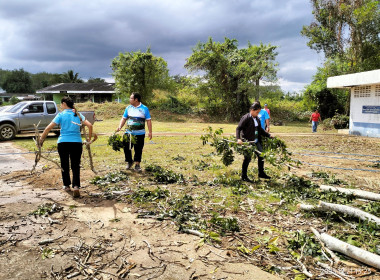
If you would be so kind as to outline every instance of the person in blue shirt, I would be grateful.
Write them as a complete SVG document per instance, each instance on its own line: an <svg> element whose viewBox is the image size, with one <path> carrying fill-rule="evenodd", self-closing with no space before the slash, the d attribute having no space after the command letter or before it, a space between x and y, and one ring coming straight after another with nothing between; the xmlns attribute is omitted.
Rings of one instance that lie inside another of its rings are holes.
<svg viewBox="0 0 380 280"><path fill-rule="evenodd" d="M270 130L269 125L269 121L270 117L268 113L265 109L261 109L258 115L259 118L261 123L261 127L267 132L269 133Z"/></svg>
<svg viewBox="0 0 380 280"><path fill-rule="evenodd" d="M152 137L152 126L150 113L148 107L141 103L141 95L136 92L131 94L129 101L130 101L130 105L126 108L118 126L117 131L121 130L125 123L127 123L127 128L125 133L128 134L135 135L136 143L132 144L128 142L124 147L125 160L127 163L126 169L130 169L134 163L135 165L135 171L140 172L142 171L140 166L144 144L145 138L145 122L146 120L149 132L148 136L151 141ZM135 153L132 161L132 154L131 150L133 146Z"/></svg>
<svg viewBox="0 0 380 280"><path fill-rule="evenodd" d="M60 135L57 141L58 145L58 152L60 157L63 183L63 189L69 192L71 183L72 184L74 197L80 197L80 163L82 152L81 124L87 126L89 130L89 137L88 141L91 141L92 135L92 124L84 118L81 114L76 112L73 100L69 97L64 97L61 101L61 107L63 111L57 114L50 124L46 127L40 138L40 145L42 146L48 134L52 128L57 125L61 126ZM70 160L71 162L71 169L73 174L71 182L70 175Z"/></svg>

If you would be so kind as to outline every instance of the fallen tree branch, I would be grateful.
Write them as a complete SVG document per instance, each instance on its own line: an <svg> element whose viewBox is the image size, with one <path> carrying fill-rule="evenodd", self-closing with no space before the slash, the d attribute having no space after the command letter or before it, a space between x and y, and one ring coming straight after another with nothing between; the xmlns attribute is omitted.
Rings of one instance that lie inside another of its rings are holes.
<svg viewBox="0 0 380 280"><path fill-rule="evenodd" d="M320 234L320 239L329 249L334 251L339 252L351 258L359 261L363 263L374 267L380 270L380 256L367 251L357 247L349 244L331 236L325 233Z"/></svg>
<svg viewBox="0 0 380 280"><path fill-rule="evenodd" d="M50 239L43 240L38 242L39 245L43 245L47 244L52 243L57 240L63 237L63 235L59 236L58 238Z"/></svg>
<svg viewBox="0 0 380 280"><path fill-rule="evenodd" d="M32 174L35 169L35 168L41 157L41 150L42 148L40 142L40 137L38 127L41 121L40 120L36 126L34 123L35 133L35 138L33 138L34 141L37 147L37 151L35 151L35 162L30 173Z"/></svg>
<svg viewBox="0 0 380 280"><path fill-rule="evenodd" d="M298 207L299 209L307 211L324 211L328 210L329 211L333 211L346 214L350 216L356 217L362 220L367 220L375 223L380 226L380 218L359 209L345 205L336 204L320 201L318 206L299 204Z"/></svg>
<svg viewBox="0 0 380 280"><path fill-rule="evenodd" d="M338 256L335 256L337 255L328 248L324 246L326 245L321 241L321 238L320 233L314 228L312 227L310 228L313 233L324 249L328 252L335 263L335 265L337 265L341 262Z"/></svg>
<svg viewBox="0 0 380 280"><path fill-rule="evenodd" d="M188 229L182 229L182 232L189 234L190 234L203 238L204 236L204 234L196 230Z"/></svg>
<svg viewBox="0 0 380 280"><path fill-rule="evenodd" d="M340 272L337 270L331 267L326 264L319 262L317 262L317 266L318 265L324 269L324 272L335 276L341 279L356 279L354 278L349 276L344 274L345 273Z"/></svg>
<svg viewBox="0 0 380 280"><path fill-rule="evenodd" d="M82 127L84 136L86 140L86 142L84 143L88 152L90 166L92 171L96 174L97 172L94 167L93 163L92 152L91 154L91 149L90 145L95 141L97 140L97 134L94 133L93 136L94 136L93 140L89 141L88 137L87 136L86 127L84 126Z"/></svg>
<svg viewBox="0 0 380 280"><path fill-rule="evenodd" d="M331 191L354 195L355 197L362 198L370 200L380 201L380 194L366 191L354 189L350 189L338 187L331 186L325 185L321 185L320 188L321 191Z"/></svg>

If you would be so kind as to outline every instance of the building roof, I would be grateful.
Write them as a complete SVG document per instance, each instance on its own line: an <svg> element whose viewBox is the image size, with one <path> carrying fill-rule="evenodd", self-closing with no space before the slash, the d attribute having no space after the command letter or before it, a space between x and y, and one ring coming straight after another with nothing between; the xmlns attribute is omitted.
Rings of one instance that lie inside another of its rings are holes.
<svg viewBox="0 0 380 280"><path fill-rule="evenodd" d="M327 80L327 88L341 88L359 86L376 84L380 84L380 69L375 70L357 73L353 74L350 74L338 76L329 77Z"/></svg>
<svg viewBox="0 0 380 280"><path fill-rule="evenodd" d="M81 93L107 93L111 94L115 93L114 83L62 83L53 85L37 90L36 93L66 93L70 94Z"/></svg>

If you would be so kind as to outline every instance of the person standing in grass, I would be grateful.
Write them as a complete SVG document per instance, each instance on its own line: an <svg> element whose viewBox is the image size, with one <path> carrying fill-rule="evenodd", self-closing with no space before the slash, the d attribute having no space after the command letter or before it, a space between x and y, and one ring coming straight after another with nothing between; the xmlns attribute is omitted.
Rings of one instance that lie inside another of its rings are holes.
<svg viewBox="0 0 380 280"><path fill-rule="evenodd" d="M314 113L312 114L310 118L310 122L312 122L312 132L315 133L317 132L317 129L319 121L321 121L321 118L319 113L317 109L316 109Z"/></svg>
<svg viewBox="0 0 380 280"><path fill-rule="evenodd" d="M89 121L85 120L84 116L76 112L73 100L69 97L64 97L61 101L61 107L63 111L59 113L45 129L40 138L40 145L42 146L48 134L52 128L57 125L61 126L60 135L57 142L58 144L58 152L60 157L63 183L63 189L70 192L70 185L72 184L74 197L80 197L80 162L83 149L82 146L81 130L81 125L87 126L89 130L88 141L91 141L92 135L92 125ZM70 163L71 161L72 179L72 183L70 177Z"/></svg>
<svg viewBox="0 0 380 280"><path fill-rule="evenodd" d="M126 134L130 134L136 140L135 143L126 143L124 147L125 160L127 163L126 168L129 169L132 167L133 163L135 164L135 171L141 172L141 168L140 166L144 144L145 138L145 122L146 120L149 132L148 136L151 141L152 137L152 126L150 113L148 107L141 103L141 95L136 92L131 94L129 101L130 101L130 105L126 108L118 126L117 131L121 130L125 123L127 124ZM132 148L134 148L134 156L132 161Z"/></svg>
<svg viewBox="0 0 380 280"><path fill-rule="evenodd" d="M267 132L269 133L270 130L269 125L269 121L270 117L268 113L265 109L261 109L258 115L258 119L259 118L261 123L261 127Z"/></svg>
<svg viewBox="0 0 380 280"><path fill-rule="evenodd" d="M266 105L265 103L264 108L267 112L270 118L270 111L267 104Z"/></svg>
<svg viewBox="0 0 380 280"><path fill-rule="evenodd" d="M261 110L261 106L259 102L254 102L250 108L250 112L244 115L241 119L236 129L236 136L238 144L243 144L243 140L251 142L252 144L256 146L256 152L255 152L258 157L258 165L259 177L265 179L270 179L271 177L267 175L264 171L264 160L261 156L261 152L263 151L261 137L267 137L274 138L262 128L260 120L258 116ZM244 160L242 166L242 173L241 178L243 181L252 182L247 175L248 166L251 160L251 156L244 156Z"/></svg>

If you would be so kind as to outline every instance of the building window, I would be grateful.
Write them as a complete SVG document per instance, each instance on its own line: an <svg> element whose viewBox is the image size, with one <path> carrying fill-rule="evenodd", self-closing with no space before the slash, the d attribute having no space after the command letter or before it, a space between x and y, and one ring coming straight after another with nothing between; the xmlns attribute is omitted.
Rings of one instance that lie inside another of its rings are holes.
<svg viewBox="0 0 380 280"><path fill-rule="evenodd" d="M376 85L375 90L375 95L376 97L380 97L380 85Z"/></svg>
<svg viewBox="0 0 380 280"><path fill-rule="evenodd" d="M371 95L371 86L363 86L359 87L355 87L354 90L354 98L363 97L370 97Z"/></svg>

